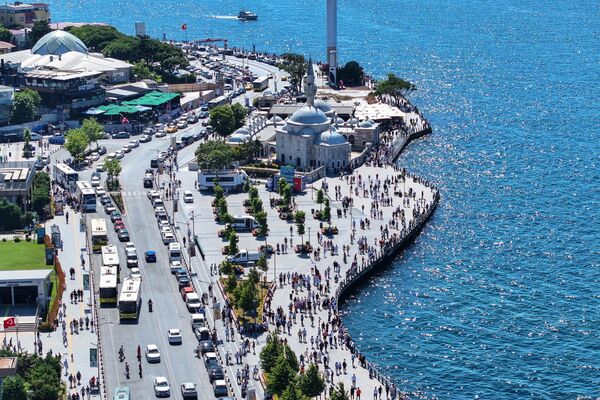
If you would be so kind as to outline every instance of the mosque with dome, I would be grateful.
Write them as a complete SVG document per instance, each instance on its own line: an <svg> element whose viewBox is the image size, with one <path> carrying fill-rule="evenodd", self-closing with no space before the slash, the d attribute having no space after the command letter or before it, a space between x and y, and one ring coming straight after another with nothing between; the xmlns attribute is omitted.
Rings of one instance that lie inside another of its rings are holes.
<svg viewBox="0 0 600 400"><path fill-rule="evenodd" d="M287 119L283 125L276 127L276 150L278 163L295 166L298 170L309 171L324 166L328 174L337 172L349 166L351 154L351 146L346 137L337 131L336 124L336 117L330 106L324 100L315 100L316 90L315 79L312 62L309 62L304 84L304 88L307 99L306 105L301 106Z"/></svg>

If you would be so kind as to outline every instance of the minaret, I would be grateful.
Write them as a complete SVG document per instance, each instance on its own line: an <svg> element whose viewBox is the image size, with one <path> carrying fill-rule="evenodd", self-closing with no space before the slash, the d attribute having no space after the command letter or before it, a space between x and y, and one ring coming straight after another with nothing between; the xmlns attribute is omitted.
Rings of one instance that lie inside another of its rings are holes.
<svg viewBox="0 0 600 400"><path fill-rule="evenodd" d="M307 68L307 73L304 82L304 88L305 94L307 98L307 104L309 107L313 107L316 94L317 90L315 83L315 79L313 65L312 60L310 57Z"/></svg>
<svg viewBox="0 0 600 400"><path fill-rule="evenodd" d="M328 79L331 85L335 85L337 81L336 75L337 71L337 0L327 0L327 51L326 60L329 66L329 74Z"/></svg>

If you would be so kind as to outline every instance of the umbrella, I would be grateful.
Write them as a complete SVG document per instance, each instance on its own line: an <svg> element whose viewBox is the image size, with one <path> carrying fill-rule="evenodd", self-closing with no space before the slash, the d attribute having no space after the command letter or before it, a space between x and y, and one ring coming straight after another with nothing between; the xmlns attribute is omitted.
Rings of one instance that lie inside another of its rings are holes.
<svg viewBox="0 0 600 400"><path fill-rule="evenodd" d="M88 109L85 113L87 115L97 115L105 113L105 110L101 110L96 108L91 107L93 108Z"/></svg>

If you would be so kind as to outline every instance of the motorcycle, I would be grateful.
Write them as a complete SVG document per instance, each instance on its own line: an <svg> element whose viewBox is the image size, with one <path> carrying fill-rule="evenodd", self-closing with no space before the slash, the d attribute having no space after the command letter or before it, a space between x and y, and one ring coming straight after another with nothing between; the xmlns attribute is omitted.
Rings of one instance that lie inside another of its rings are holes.
<svg viewBox="0 0 600 400"><path fill-rule="evenodd" d="M149 312L153 312L153 303L151 299L149 300L148 301L148 308Z"/></svg>

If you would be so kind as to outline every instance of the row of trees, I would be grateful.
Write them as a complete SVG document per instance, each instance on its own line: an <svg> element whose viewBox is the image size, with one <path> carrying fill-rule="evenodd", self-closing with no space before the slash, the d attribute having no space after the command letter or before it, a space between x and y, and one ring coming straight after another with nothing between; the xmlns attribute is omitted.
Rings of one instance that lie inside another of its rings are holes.
<svg viewBox="0 0 600 400"><path fill-rule="evenodd" d="M325 389L325 380L315 364L310 364L306 370L301 374L297 374L300 368L295 354L288 345L280 342L276 334L274 333L269 336L267 343L260 354L260 365L267 375L267 388L270 393L278 396L280 400L307 400L319 396Z"/></svg>
<svg viewBox="0 0 600 400"><path fill-rule="evenodd" d="M91 143L95 143L97 147L98 140L102 139L103 131L103 127L94 118L88 118L83 120L82 126L79 128L72 129L67 132L66 137L65 147L74 159L80 161L83 157L86 150Z"/></svg>
<svg viewBox="0 0 600 400"><path fill-rule="evenodd" d="M50 199L50 191L51 187L50 182L50 177L47 173L43 172L37 172L34 178L32 188L31 203L31 207L38 215L41 220L45 219L47 211L49 211Z"/></svg>
<svg viewBox="0 0 600 400"><path fill-rule="evenodd" d="M177 75L177 71L190 65L183 51L175 46L146 36L129 36L122 33L110 26L85 25L83 26L70 28L69 32L81 39L89 48L98 52L102 52L105 56L127 61L134 64L133 74L139 79L153 79L170 83L195 82L195 76L188 74L181 77Z"/></svg>
<svg viewBox="0 0 600 400"><path fill-rule="evenodd" d="M258 140L251 140L242 144L237 146L232 146L222 141L214 140L201 143L198 147L195 153L198 164L201 169L220 169L227 168L235 161L239 161L248 162L253 160L260 151L262 146Z"/></svg>
<svg viewBox="0 0 600 400"><path fill-rule="evenodd" d="M18 355L8 350L0 350L0 356L7 357L18 357L17 372L15 376L10 376L3 378L2 391L2 400L57 400L64 396L64 389L61 384L61 363L58 357L48 354L44 357L40 357L34 354L23 353Z"/></svg>

